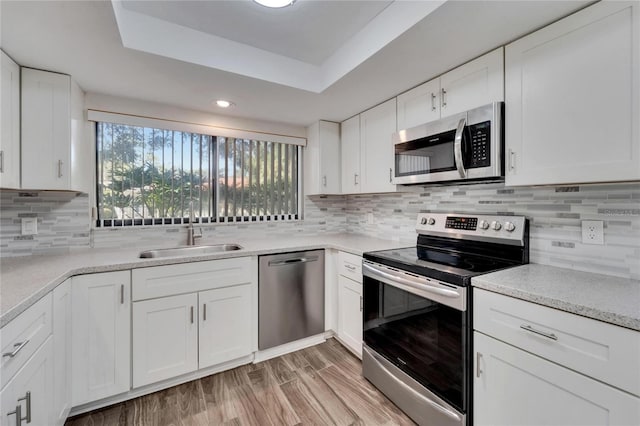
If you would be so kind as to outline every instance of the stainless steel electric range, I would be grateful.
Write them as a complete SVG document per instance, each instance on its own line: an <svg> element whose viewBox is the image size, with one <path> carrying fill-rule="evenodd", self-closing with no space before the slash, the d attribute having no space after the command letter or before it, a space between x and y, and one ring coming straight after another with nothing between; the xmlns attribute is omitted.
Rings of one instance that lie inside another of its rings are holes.
<svg viewBox="0 0 640 426"><path fill-rule="evenodd" d="M363 262L364 324L363 375L420 425L471 425L472 407L472 294L469 281L475 276L528 263L529 251L529 225L526 217L510 216L423 213L418 216L416 229L418 233L417 245L413 247L365 253Z"/></svg>

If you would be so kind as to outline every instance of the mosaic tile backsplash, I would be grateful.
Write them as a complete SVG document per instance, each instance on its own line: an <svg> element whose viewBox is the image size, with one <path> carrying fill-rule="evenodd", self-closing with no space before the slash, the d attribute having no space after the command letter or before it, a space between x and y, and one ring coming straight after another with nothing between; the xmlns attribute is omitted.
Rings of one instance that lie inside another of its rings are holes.
<svg viewBox="0 0 640 426"><path fill-rule="evenodd" d="M634 183L561 187L535 187L505 188L502 183L403 188L403 193L305 197L304 220L291 222L245 223L202 226L205 244L235 238L246 238L255 233L263 237L316 235L328 232L348 232L415 243L414 221L418 212L445 212L526 215L531 221L531 262L636 279L640 279L640 184ZM0 255L4 257L49 253L65 253L76 247L152 247L161 247L185 243L186 234L181 227L150 227L134 229L92 229L89 214L90 201L87 195L61 192L22 193L15 191L0 191ZM586 245L581 242L581 220L604 220L605 245ZM38 236L20 236L20 218L32 216L38 219Z"/></svg>

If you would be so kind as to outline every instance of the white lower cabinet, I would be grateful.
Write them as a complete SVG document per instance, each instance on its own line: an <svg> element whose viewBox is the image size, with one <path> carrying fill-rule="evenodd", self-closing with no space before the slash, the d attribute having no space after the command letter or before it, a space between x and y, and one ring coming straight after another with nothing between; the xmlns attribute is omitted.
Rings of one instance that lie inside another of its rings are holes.
<svg viewBox="0 0 640 426"><path fill-rule="evenodd" d="M474 345L476 353L475 367L476 377L474 385L474 425L580 425L640 425L640 398L638 398L539 357L480 333L474 331Z"/></svg>
<svg viewBox="0 0 640 426"><path fill-rule="evenodd" d="M55 391L53 397L53 404L54 408L53 417L53 424L58 425L63 425L71 408L71 373L72 369L71 358L71 324L72 307L71 300L71 279L68 279L53 290L53 339L54 385Z"/></svg>
<svg viewBox="0 0 640 426"><path fill-rule="evenodd" d="M46 341L22 367L0 392L0 424L9 426L25 424L32 426L47 426L55 423L55 414L53 408L54 393L53 382L54 367L53 362L53 342L50 336Z"/></svg>
<svg viewBox="0 0 640 426"><path fill-rule="evenodd" d="M130 270L72 277L72 405L76 406L125 392L130 389L131 361L131 315Z"/></svg>
<svg viewBox="0 0 640 426"><path fill-rule="evenodd" d="M252 341L253 335L252 318L252 285L240 285L242 286L229 287L200 292L198 296L200 309L199 316L199 368L204 368L252 354Z"/></svg>
<svg viewBox="0 0 640 426"><path fill-rule="evenodd" d="M363 332L362 311L362 284L339 274L338 281L338 338L351 350L361 357L362 351Z"/></svg>
<svg viewBox="0 0 640 426"><path fill-rule="evenodd" d="M198 366L198 329L197 316L198 294L187 294L137 302L133 302L133 387L139 387L190 372L197 370Z"/></svg>

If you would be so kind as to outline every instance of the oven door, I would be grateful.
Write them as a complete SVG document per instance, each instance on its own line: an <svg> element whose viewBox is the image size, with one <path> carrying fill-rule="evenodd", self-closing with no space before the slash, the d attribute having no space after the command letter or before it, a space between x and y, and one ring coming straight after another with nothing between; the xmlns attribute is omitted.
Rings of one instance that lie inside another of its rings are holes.
<svg viewBox="0 0 640 426"><path fill-rule="evenodd" d="M468 408L469 390L468 367L470 352L470 319L467 307L467 288L450 285L365 260L363 264L363 292L364 296L363 311L364 345L389 363L410 377L464 416Z"/></svg>

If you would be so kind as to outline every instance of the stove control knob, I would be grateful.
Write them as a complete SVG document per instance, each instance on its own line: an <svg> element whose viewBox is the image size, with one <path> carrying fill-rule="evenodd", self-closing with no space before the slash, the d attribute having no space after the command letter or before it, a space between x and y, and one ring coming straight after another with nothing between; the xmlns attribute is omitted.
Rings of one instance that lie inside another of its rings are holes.
<svg viewBox="0 0 640 426"><path fill-rule="evenodd" d="M504 229L508 232L512 232L515 230L516 226L511 222L505 222L504 227Z"/></svg>
<svg viewBox="0 0 640 426"><path fill-rule="evenodd" d="M479 223L479 227L483 230L485 230L489 228L489 223L486 221L485 220L481 220Z"/></svg>
<svg viewBox="0 0 640 426"><path fill-rule="evenodd" d="M436 221L435 220L435 219L430 217L428 220L428 225L434 225Z"/></svg>
<svg viewBox="0 0 640 426"><path fill-rule="evenodd" d="M424 217L422 218L420 223L423 225L426 225L427 223L427 219L428 218Z"/></svg>
<svg viewBox="0 0 640 426"><path fill-rule="evenodd" d="M496 231L499 231L502 227L501 223L497 221L493 221L492 223L491 221L491 228Z"/></svg>

